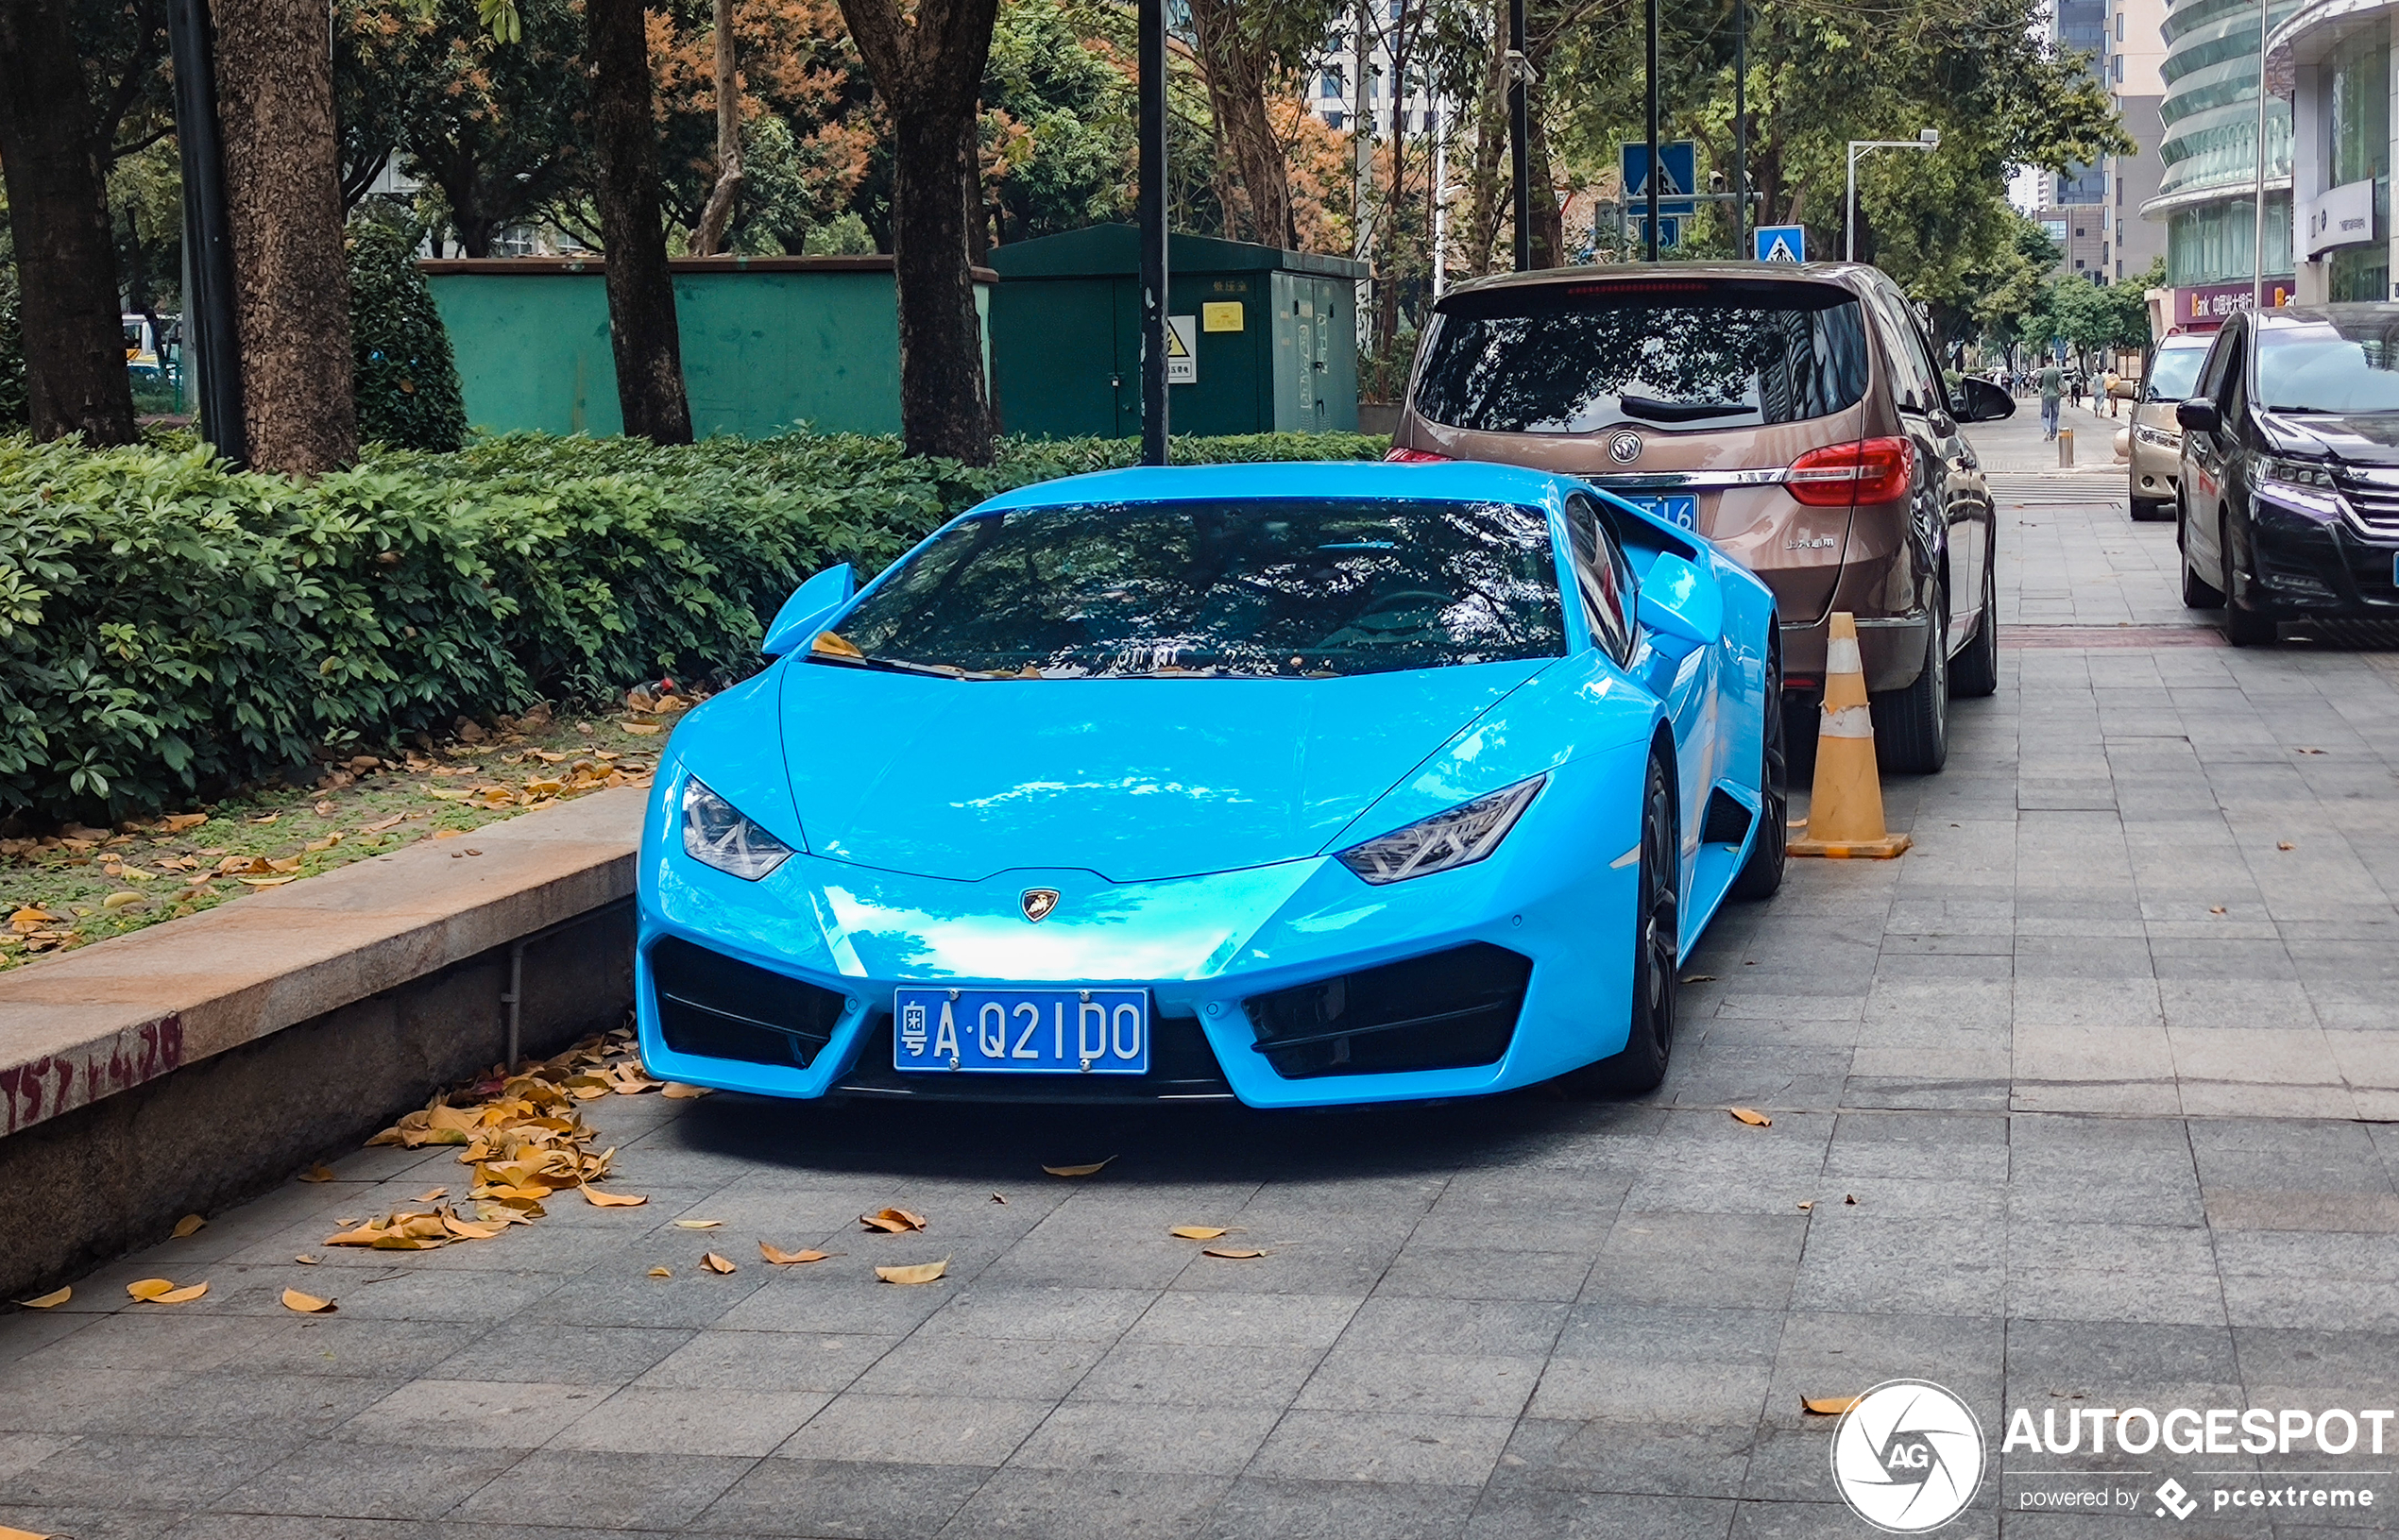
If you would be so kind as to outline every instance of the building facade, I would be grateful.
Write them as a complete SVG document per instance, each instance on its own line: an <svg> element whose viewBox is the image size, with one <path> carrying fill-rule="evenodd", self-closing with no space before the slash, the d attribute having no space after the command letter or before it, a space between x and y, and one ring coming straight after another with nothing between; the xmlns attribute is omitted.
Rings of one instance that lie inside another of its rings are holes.
<svg viewBox="0 0 2399 1540"><path fill-rule="evenodd" d="M2154 195L2164 166L2158 155L2165 137L2161 115L2164 0L2056 0L2050 19L2052 39L2060 49L2089 55L2091 74L2105 85L2137 148L2131 154L2104 157L2096 164L2040 178L2040 203L2033 215L2064 252L2059 272L2102 283L2140 279L2165 247L2165 230L2146 225L2137 215L2142 205Z"/></svg>
<svg viewBox="0 0 2399 1540"><path fill-rule="evenodd" d="M2390 43L2399 0L2308 0L2269 37L2269 88L2288 92L2292 125L2292 214L2288 236L2298 258L2295 290L2302 304L2395 298L2390 186L2393 76Z"/></svg>
<svg viewBox="0 0 2399 1540"><path fill-rule="evenodd" d="M2170 330L2213 330L2229 314L2251 304L2253 277L2262 271L2268 304L2289 303L2293 290L2290 200L2291 119L2288 102L2270 93L2265 100L2264 239L2262 266L2257 261L2256 216L2261 42L2300 8L2301 0L2168 0L2161 67L2161 171L2155 193L2140 206L2142 218L2165 228Z"/></svg>

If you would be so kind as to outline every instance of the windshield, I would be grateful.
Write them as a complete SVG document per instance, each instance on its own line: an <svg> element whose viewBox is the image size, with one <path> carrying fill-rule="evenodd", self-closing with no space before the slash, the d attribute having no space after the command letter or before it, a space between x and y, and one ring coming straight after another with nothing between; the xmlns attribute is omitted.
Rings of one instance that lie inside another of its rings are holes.
<svg viewBox="0 0 2399 1540"><path fill-rule="evenodd" d="M2261 326L2257 370L2258 402L2265 410L2299 414L2354 415L2399 412L2399 313L2377 308L2312 324Z"/></svg>
<svg viewBox="0 0 2399 1540"><path fill-rule="evenodd" d="M2190 398L2208 350L2205 345L2196 347L2160 347L2152 360L2147 383L2149 399L2158 401L2179 401Z"/></svg>
<svg viewBox="0 0 2399 1540"><path fill-rule="evenodd" d="M833 652L855 648L847 666L930 668L978 677L1253 676L1326 677L1563 654L1564 637L1552 540L1542 511L1495 502L1315 500L1108 504L1012 510L958 524L894 570L842 622ZM811 662L843 666L821 641Z"/></svg>
<svg viewBox="0 0 2399 1540"><path fill-rule="evenodd" d="M1626 422L1692 430L1778 424L1831 415L1859 401L1867 384L1867 347L1861 306L1849 292L1826 285L1776 281L1680 279L1504 288L1456 296L1442 305L1415 396L1415 408L1433 422L1476 431L1582 434Z"/></svg>

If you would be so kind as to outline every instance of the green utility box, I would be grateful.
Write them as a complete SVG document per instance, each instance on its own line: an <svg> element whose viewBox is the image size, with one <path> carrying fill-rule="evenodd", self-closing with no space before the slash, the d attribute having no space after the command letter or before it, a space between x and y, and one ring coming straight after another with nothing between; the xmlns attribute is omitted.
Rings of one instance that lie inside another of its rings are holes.
<svg viewBox="0 0 2399 1540"><path fill-rule="evenodd" d="M1168 237L1169 426L1175 434L1210 435L1277 432L1354 431L1357 424L1355 284L1370 269L1360 262L1191 235ZM1131 225L1105 225L992 248L986 260L1001 279L989 311L997 404L1003 432L1036 437L1137 435L1141 428L1138 233Z"/></svg>
<svg viewBox="0 0 2399 1540"><path fill-rule="evenodd" d="M890 256L685 258L672 262L685 380L695 434L761 437L805 421L820 432L897 433L901 430L896 307ZM622 432L604 286L603 257L425 261L420 263L451 340L470 427L495 432L522 430L611 435ZM977 305L984 319L986 378L993 273L976 269Z"/></svg>

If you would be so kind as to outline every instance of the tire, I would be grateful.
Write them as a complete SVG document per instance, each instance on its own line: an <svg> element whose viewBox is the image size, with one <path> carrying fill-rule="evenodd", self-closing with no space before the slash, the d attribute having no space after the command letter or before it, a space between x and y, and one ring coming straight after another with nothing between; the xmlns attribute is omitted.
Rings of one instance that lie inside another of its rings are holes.
<svg viewBox="0 0 2399 1540"><path fill-rule="evenodd" d="M1679 920L1679 833L1673 780L1663 755L1653 748L1647 769L1633 940L1634 954L1627 1039L1624 1050L1567 1077L1570 1090L1608 1096L1641 1095L1656 1089L1664 1078L1673 1044L1677 987Z"/></svg>
<svg viewBox="0 0 2399 1540"><path fill-rule="evenodd" d="M1906 688L1871 694L1869 700L1879 765L1881 770L1921 774L1938 773L1946 764L1948 702L1947 586L1936 591L1928 634L1926 661L1915 681Z"/></svg>
<svg viewBox="0 0 2399 1540"><path fill-rule="evenodd" d="M2271 615L2250 608L2240 601L2229 531L2230 516L2225 513L2220 531L2220 549L2222 559L2223 629L2228 644L2237 648L2273 646L2279 639L2278 623Z"/></svg>
<svg viewBox="0 0 2399 1540"><path fill-rule="evenodd" d="M2144 499L2136 497L2130 499L2129 513L2133 522L2164 522L2175 517L2172 502L2169 499Z"/></svg>
<svg viewBox="0 0 2399 1540"><path fill-rule="evenodd" d="M2182 551L2181 571L2182 601L2186 607L2196 609L2215 609L2224 605L2224 594L2198 575L2191 567L2187 547L2187 516L2178 503L2176 514L2178 549Z"/></svg>
<svg viewBox="0 0 2399 1540"><path fill-rule="evenodd" d="M1997 692L1999 682L1999 640L1997 632L1995 567L1986 564L1982 581L1982 616L1976 638L1950 662L1948 689L1951 699L1985 698Z"/></svg>
<svg viewBox="0 0 2399 1540"><path fill-rule="evenodd" d="M1781 886L1787 860L1789 772L1783 689L1778 637L1770 624L1767 673L1764 692L1759 825L1747 858L1727 892L1735 901L1757 902L1772 897Z"/></svg>

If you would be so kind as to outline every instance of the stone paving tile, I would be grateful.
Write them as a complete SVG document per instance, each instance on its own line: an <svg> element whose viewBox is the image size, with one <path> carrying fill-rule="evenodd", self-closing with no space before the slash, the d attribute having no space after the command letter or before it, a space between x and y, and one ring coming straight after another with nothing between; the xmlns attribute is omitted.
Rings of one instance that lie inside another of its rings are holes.
<svg viewBox="0 0 2399 1540"><path fill-rule="evenodd" d="M2004 630L1999 694L1956 704L1948 771L1885 782L1886 807L1917 846L1897 863L1795 863L1779 898L1728 909L1684 966L1683 1033L1666 1087L1633 1106L1550 1096L1304 1118L1178 1108L1176 1116L614 1098L591 1108L644 1210L564 1206L530 1232L418 1256L337 1253L304 1270L332 1223L458 1178L446 1152L357 1151L330 1184L290 1184L83 1278L60 1310L0 1314L0 1522L38 1532L216 1540L554 1540L644 1532L872 1539L987 1535L1413 1540L1857 1535L1829 1477L1829 1424L1800 1401L1921 1377L1964 1396L1997 1444L2007 1406L2369 1404L2399 1376L2399 659L2326 648L2022 647ZM2001 623L2183 628L2169 529L2125 523L2110 472L2033 476L2044 447L2018 423L1986 429L2001 460ZM2004 1512L1999 1456L1974 1507L1942 1533L2057 1540L2113 1532L2076 1514ZM2391 1521L2316 1522L2200 1514L2177 1533L2332 1536ZM128 1303L126 1281L208 1277L210 1296L179 1311ZM1266 1259L1219 1262L1165 1229L1234 1224ZM875 1262L946 1256L951 1276L924 1289L876 1284ZM933 1215L926 1235L867 1236L854 1216L893 1203ZM339 1296L339 1315L296 1318L276 1301L288 1283ZM842 1253L802 1269L753 1261L758 1240ZM1059 1182L1039 1166L1113 1154L1102 1176ZM734 1258L731 1278L696 1269L705 1249ZM1727 1117L1733 1103L1767 1108L1769 1128Z"/></svg>

